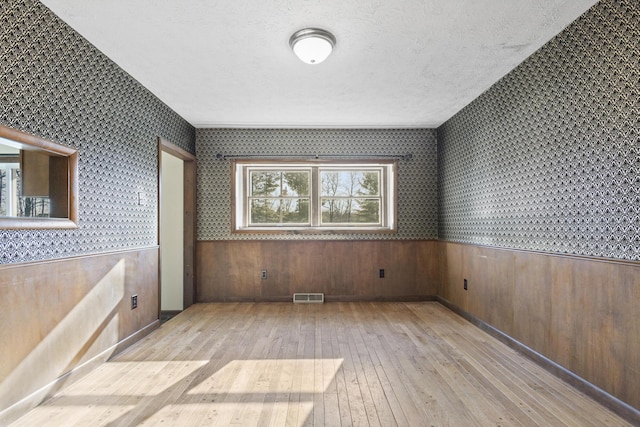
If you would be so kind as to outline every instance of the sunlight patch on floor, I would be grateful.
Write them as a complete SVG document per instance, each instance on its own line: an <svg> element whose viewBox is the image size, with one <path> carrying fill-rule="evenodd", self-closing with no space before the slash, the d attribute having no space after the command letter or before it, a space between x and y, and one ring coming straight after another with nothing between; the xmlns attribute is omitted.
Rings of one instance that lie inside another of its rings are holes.
<svg viewBox="0 0 640 427"><path fill-rule="evenodd" d="M292 390L292 382L296 379L301 383L294 390L302 394L322 393L326 391L342 363L343 359L270 359L266 360L235 360L229 363L207 379L190 390L188 394L219 393L249 394L260 393L269 393L273 394L286 393Z"/></svg>
<svg viewBox="0 0 640 427"><path fill-rule="evenodd" d="M208 363L208 360L198 360L196 361L164 361L126 362L109 362L102 365L80 382L72 385L59 393L55 401L49 403L53 404L61 399L77 397L100 396L110 397L114 394L121 395L123 389L130 391L126 394L131 397L156 395L179 382Z"/></svg>

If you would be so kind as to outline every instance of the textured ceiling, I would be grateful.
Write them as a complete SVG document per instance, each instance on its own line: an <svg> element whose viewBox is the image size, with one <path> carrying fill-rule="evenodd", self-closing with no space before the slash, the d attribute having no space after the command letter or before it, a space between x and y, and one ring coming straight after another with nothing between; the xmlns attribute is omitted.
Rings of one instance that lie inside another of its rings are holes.
<svg viewBox="0 0 640 427"><path fill-rule="evenodd" d="M347 127L436 127L452 116L588 9L597 0L188 0L41 0L44 4L195 127L305 127L324 128ZM309 25L331 31L337 38L336 50L323 64L305 65L293 55L288 44L290 34Z"/></svg>

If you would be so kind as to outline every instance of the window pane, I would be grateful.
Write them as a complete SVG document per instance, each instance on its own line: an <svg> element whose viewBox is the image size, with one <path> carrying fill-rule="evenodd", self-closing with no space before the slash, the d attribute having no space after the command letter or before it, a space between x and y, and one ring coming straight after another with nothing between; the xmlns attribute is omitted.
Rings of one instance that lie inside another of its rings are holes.
<svg viewBox="0 0 640 427"><path fill-rule="evenodd" d="M360 186L357 194L360 196L379 196L380 171L369 171L367 172L362 172L359 178L359 182Z"/></svg>
<svg viewBox="0 0 640 427"><path fill-rule="evenodd" d="M358 224L378 224L380 221L380 199L332 198L322 198L322 210L321 215L323 224L349 223Z"/></svg>
<svg viewBox="0 0 640 427"><path fill-rule="evenodd" d="M283 215L282 216L282 223L309 223L309 199L281 199L280 204Z"/></svg>
<svg viewBox="0 0 640 427"><path fill-rule="evenodd" d="M251 201L250 224L305 224L309 223L309 199L283 198L285 199L254 199Z"/></svg>
<svg viewBox="0 0 640 427"><path fill-rule="evenodd" d="M280 196L280 179L281 175L279 172L259 171L251 171L251 194L254 196Z"/></svg>
<svg viewBox="0 0 640 427"><path fill-rule="evenodd" d="M357 222L362 223L378 223L381 221L380 214L380 199L355 199L354 202L354 209L357 214Z"/></svg>
<svg viewBox="0 0 640 427"><path fill-rule="evenodd" d="M379 179L380 175L379 171L367 171L346 170L342 171L320 171L321 189L321 195L331 197L340 196L344 197L359 196L371 196L379 194Z"/></svg>
<svg viewBox="0 0 640 427"><path fill-rule="evenodd" d="M308 172L304 171L251 171L251 196L271 196L275 197L282 196L309 196L309 184L310 176Z"/></svg>
<svg viewBox="0 0 640 427"><path fill-rule="evenodd" d="M283 172L283 196L288 196L292 197L301 196L309 196L309 188L310 174L305 171L294 171L290 172Z"/></svg>

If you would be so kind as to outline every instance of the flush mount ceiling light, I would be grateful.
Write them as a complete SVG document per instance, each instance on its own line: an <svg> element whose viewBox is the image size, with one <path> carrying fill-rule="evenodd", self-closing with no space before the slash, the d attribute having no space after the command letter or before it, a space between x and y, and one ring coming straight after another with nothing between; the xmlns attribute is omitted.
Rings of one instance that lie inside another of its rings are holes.
<svg viewBox="0 0 640 427"><path fill-rule="evenodd" d="M336 43L335 37L327 31L316 28L307 28L295 32L291 37L289 43L293 51L299 59L308 64L318 64L324 61L331 53Z"/></svg>

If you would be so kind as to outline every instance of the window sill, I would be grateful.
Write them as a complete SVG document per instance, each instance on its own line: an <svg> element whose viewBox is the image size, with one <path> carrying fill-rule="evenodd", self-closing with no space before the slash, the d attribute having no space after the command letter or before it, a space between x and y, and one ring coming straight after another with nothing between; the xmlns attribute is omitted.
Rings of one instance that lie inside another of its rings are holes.
<svg viewBox="0 0 640 427"><path fill-rule="evenodd" d="M244 228L242 229L231 230L233 234L279 234L288 235L311 234L323 235L334 234L397 234L397 229L381 228L335 228L331 229L319 228Z"/></svg>

